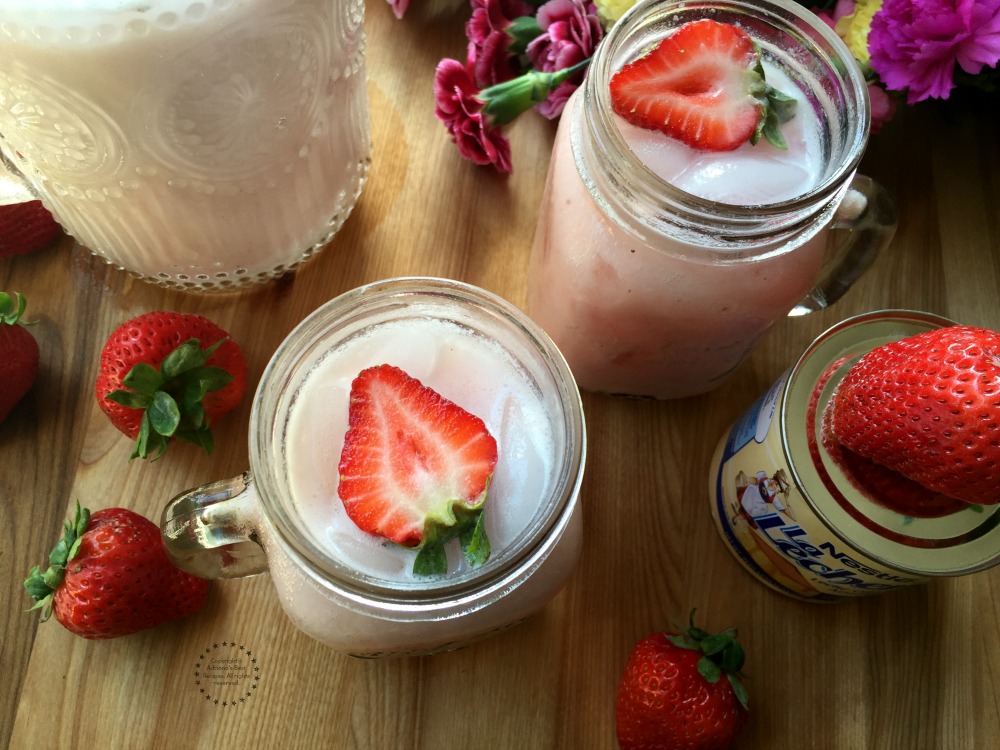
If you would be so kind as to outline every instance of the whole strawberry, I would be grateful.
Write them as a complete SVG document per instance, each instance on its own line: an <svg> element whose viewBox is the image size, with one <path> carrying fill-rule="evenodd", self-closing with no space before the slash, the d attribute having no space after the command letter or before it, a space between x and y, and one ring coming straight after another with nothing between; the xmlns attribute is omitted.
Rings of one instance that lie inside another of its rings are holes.
<svg viewBox="0 0 1000 750"><path fill-rule="evenodd" d="M26 254L47 246L60 234L61 228L41 202L36 200L23 203L0 206L0 258Z"/></svg>
<svg viewBox="0 0 1000 750"><path fill-rule="evenodd" d="M237 406L246 390L246 366L242 352L224 330L208 319L197 315L158 311L144 314L124 323L110 335L101 353L95 393L101 408L119 430L136 441L132 457L162 456L172 438L201 446L210 454L215 446L210 425Z"/></svg>
<svg viewBox="0 0 1000 750"><path fill-rule="evenodd" d="M1000 504L1000 333L970 326L950 326L910 337L872 349L853 366L836 389L825 416L835 439L849 450L900 473L933 492L973 504Z"/></svg>
<svg viewBox="0 0 1000 750"><path fill-rule="evenodd" d="M747 694L738 674L744 663L744 653L732 628L712 636L692 623L688 628L678 633L655 633L638 642L629 658L617 690L615 711L617 738L622 750L721 750L731 746L741 731L748 717Z"/></svg>
<svg viewBox="0 0 1000 750"><path fill-rule="evenodd" d="M199 610L204 605L210 583L180 570L172 565L163 546L159 529L153 522L132 511L121 508L99 510L91 514L77 502L74 517L65 522L64 536L49 555L50 568L43 572L35 565L24 585L28 593L38 603L31 609L41 609L43 622L53 613L58 621L71 632L88 639L106 639L130 634L180 618Z"/></svg>
<svg viewBox="0 0 1000 750"><path fill-rule="evenodd" d="M33 336L24 328L22 319L26 306L26 299L20 294L15 292L13 296L0 291L0 424L6 419L12 409L26 394L36 380L39 366L39 347Z"/></svg>

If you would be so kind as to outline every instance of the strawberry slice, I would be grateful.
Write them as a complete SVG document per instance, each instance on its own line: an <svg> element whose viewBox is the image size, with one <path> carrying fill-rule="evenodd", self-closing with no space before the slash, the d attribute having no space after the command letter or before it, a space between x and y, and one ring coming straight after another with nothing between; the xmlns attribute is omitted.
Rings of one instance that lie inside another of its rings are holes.
<svg viewBox="0 0 1000 750"><path fill-rule="evenodd" d="M498 457L497 445L483 421L447 399L397 367L385 364L363 370L353 381L350 395L349 422L339 466L340 478L338 493L350 518L362 530L407 547L420 548L412 570L419 575L439 575L448 571L444 544L457 535L469 565L481 565L491 553L483 525L482 509Z"/></svg>
<svg viewBox="0 0 1000 750"><path fill-rule="evenodd" d="M786 149L787 145L780 131L780 124L793 116L796 100L766 84L759 47L745 31L735 26L705 19L686 23L660 41L640 57L624 65L611 79L610 90L613 108L621 116L636 126L660 131L697 149L715 151L731 151L748 141L755 145L762 135L777 148Z"/></svg>

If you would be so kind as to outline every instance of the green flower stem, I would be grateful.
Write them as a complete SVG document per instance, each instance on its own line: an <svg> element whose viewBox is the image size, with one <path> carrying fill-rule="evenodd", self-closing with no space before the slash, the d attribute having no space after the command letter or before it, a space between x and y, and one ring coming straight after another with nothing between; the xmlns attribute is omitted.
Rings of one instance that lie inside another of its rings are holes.
<svg viewBox="0 0 1000 750"><path fill-rule="evenodd" d="M556 87L578 72L586 69L590 62L589 58L575 65L553 72L543 72L531 70L514 79L494 85L480 91L477 98L484 103L483 112L491 117L495 125L502 125L512 121L521 114L537 104L543 102Z"/></svg>

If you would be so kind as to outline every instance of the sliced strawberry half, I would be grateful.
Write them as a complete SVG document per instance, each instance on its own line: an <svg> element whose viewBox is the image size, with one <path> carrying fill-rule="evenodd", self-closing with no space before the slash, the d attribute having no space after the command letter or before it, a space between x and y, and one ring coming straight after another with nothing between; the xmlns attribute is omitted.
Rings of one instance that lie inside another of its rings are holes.
<svg viewBox="0 0 1000 750"><path fill-rule="evenodd" d="M732 25L705 19L684 24L640 57L624 65L612 78L610 85L612 105L617 113L636 126L660 131L699 150L730 151L749 141L755 145L762 135L777 148L787 149L779 124L793 117L795 99L766 84L759 48L745 31Z"/></svg>
<svg viewBox="0 0 1000 750"><path fill-rule="evenodd" d="M339 466L340 478L338 493L350 518L362 530L407 547L420 548L413 569L419 575L442 575L447 569L444 544L457 535L470 566L484 563L491 553L484 529L482 510L498 457L497 444L482 420L447 399L397 367L385 364L363 370L351 384L349 422Z"/></svg>

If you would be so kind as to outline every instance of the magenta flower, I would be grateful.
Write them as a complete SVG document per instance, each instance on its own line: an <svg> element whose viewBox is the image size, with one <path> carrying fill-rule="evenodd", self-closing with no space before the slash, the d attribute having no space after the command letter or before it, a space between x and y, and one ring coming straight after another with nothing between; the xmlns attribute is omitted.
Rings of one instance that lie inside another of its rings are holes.
<svg viewBox="0 0 1000 750"><path fill-rule="evenodd" d="M393 12L397 19L402 19L409 5L410 0L387 0Z"/></svg>
<svg viewBox="0 0 1000 750"><path fill-rule="evenodd" d="M493 124L492 119L482 112L483 104L477 97L479 91L473 79L473 69L475 58L475 45L469 44L469 58L466 64L450 59L443 59L436 68L434 82L435 116L442 121L462 156L479 165L491 164L502 173L512 173L510 143Z"/></svg>
<svg viewBox="0 0 1000 750"><path fill-rule="evenodd" d="M603 29L600 23L595 5L589 0L549 0L537 10L537 23L543 33L527 45L526 54L536 71L553 72L572 67L590 58L603 36ZM562 83L542 102L535 108L544 116L552 120L561 114L566 101L583 79L582 71Z"/></svg>
<svg viewBox="0 0 1000 750"><path fill-rule="evenodd" d="M513 40L508 31L514 19L529 15L532 11L531 6L521 0L471 0L472 12L466 26L466 35L470 43L476 46L474 69L474 80L478 86L485 87L497 84L515 77L521 73L521 65L517 54L512 47Z"/></svg>
<svg viewBox="0 0 1000 750"><path fill-rule="evenodd" d="M1000 0L887 0L872 20L869 41L872 67L890 90L907 90L907 100L911 104L929 97L947 99L954 86L954 71L956 62L967 74L976 75L986 66L994 67L1000 59Z"/></svg>
<svg viewBox="0 0 1000 750"><path fill-rule="evenodd" d="M885 91L878 83L870 81L867 86L869 95L871 116L870 123L870 133L879 133L883 125L894 117L897 106L896 100Z"/></svg>

